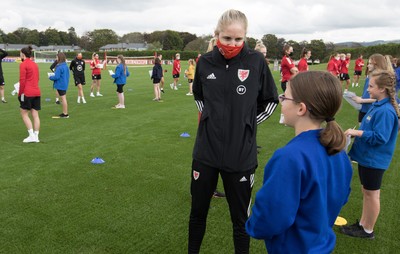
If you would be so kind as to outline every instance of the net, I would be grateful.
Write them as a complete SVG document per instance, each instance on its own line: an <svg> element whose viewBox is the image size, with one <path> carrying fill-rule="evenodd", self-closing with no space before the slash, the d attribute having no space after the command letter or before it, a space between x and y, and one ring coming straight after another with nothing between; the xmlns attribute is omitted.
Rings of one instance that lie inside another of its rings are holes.
<svg viewBox="0 0 400 254"><path fill-rule="evenodd" d="M58 52L56 51L34 51L34 61L37 63L52 63L56 60L56 56Z"/></svg>

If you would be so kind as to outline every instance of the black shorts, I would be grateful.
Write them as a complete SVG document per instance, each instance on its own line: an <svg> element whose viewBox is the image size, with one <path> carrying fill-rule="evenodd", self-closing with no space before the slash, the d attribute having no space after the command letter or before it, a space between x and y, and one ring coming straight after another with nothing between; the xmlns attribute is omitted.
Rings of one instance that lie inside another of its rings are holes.
<svg viewBox="0 0 400 254"><path fill-rule="evenodd" d="M159 84L161 80L162 79L153 78L153 84Z"/></svg>
<svg viewBox="0 0 400 254"><path fill-rule="evenodd" d="M349 80L350 78L348 74L349 73L341 73L340 76L340 80L345 81L345 80Z"/></svg>
<svg viewBox="0 0 400 254"><path fill-rule="evenodd" d="M123 86L126 84L117 84L117 90L115 90L119 93L123 93Z"/></svg>
<svg viewBox="0 0 400 254"><path fill-rule="evenodd" d="M281 87L283 91L285 91L287 86L287 81L283 82L281 82Z"/></svg>
<svg viewBox="0 0 400 254"><path fill-rule="evenodd" d="M4 86L5 84L4 78L3 75L0 75L0 86Z"/></svg>
<svg viewBox="0 0 400 254"><path fill-rule="evenodd" d="M359 165L358 168L359 176L361 184L362 185L364 189L373 191L374 190L378 190L380 189L383 176L385 170L372 168L362 167L364 166Z"/></svg>
<svg viewBox="0 0 400 254"><path fill-rule="evenodd" d="M24 97L24 101L21 101L21 96L18 96L18 99L20 103L20 108L25 110L29 110L33 109L37 111L41 110L41 98L40 96L32 97Z"/></svg>
<svg viewBox="0 0 400 254"><path fill-rule="evenodd" d="M360 75L362 75L362 71L354 71L354 75L362 76Z"/></svg>
<svg viewBox="0 0 400 254"><path fill-rule="evenodd" d="M101 74L97 74L99 75L92 75L92 80L101 80Z"/></svg>
<svg viewBox="0 0 400 254"><path fill-rule="evenodd" d="M78 84L85 85L85 76L83 75L76 75L75 77L74 75L75 86L80 85Z"/></svg>
<svg viewBox="0 0 400 254"><path fill-rule="evenodd" d="M66 95L66 90L61 90L57 89L57 93L58 91L59 96L63 96Z"/></svg>
<svg viewBox="0 0 400 254"><path fill-rule="evenodd" d="M179 78L180 76L180 74L173 74L173 76L171 77L175 78Z"/></svg>
<svg viewBox="0 0 400 254"><path fill-rule="evenodd" d="M188 83L193 83L193 79L188 79Z"/></svg>

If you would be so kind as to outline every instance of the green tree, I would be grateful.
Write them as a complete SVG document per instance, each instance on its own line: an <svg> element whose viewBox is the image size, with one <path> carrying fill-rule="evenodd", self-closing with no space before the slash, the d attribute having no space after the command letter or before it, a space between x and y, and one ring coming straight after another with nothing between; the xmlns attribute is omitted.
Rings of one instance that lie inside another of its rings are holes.
<svg viewBox="0 0 400 254"><path fill-rule="evenodd" d="M314 59L318 59L322 60L327 54L326 50L326 46L322 39L318 40L311 40L309 46L309 47L312 52L312 58Z"/></svg>
<svg viewBox="0 0 400 254"><path fill-rule="evenodd" d="M159 41L155 41L149 44L147 44L148 48L148 50L155 50L157 51L162 49L162 45Z"/></svg>
<svg viewBox="0 0 400 254"><path fill-rule="evenodd" d="M53 45L62 45L62 41L59 33L58 30L54 29L49 27L44 33L44 34L46 38L47 42L44 46Z"/></svg>
<svg viewBox="0 0 400 254"><path fill-rule="evenodd" d="M186 45L184 49L186 51L194 51L202 53L205 53L207 49L208 45L208 40L207 40L203 37L199 37L194 40L190 42L187 44Z"/></svg>
<svg viewBox="0 0 400 254"><path fill-rule="evenodd" d="M92 30L94 31L88 33L89 40L90 42L88 50L93 51L98 51L100 47L104 46L108 44L114 44L118 43L119 39L118 35L112 30L110 29L99 29L95 30Z"/></svg>
<svg viewBox="0 0 400 254"><path fill-rule="evenodd" d="M278 57L278 53L279 51L278 48L278 39L275 35L271 34L267 34L263 36L261 40L267 48L268 53L267 54L270 59L280 58L280 53Z"/></svg>
<svg viewBox="0 0 400 254"><path fill-rule="evenodd" d="M129 33L122 36L120 40L121 43L144 43L145 41L144 34L143 34L139 32L131 32L133 33Z"/></svg>
<svg viewBox="0 0 400 254"><path fill-rule="evenodd" d="M5 41L6 35L2 29L0 29L0 43L4 43Z"/></svg>
<svg viewBox="0 0 400 254"><path fill-rule="evenodd" d="M170 30L166 30L164 39L163 44L163 50L182 50L183 48L183 41L179 35L179 33L175 31Z"/></svg>
<svg viewBox="0 0 400 254"><path fill-rule="evenodd" d="M287 43L293 47L293 54L294 54L292 58L293 59L299 59L301 54L302 48L298 42L291 40L290 39Z"/></svg>
<svg viewBox="0 0 400 254"><path fill-rule="evenodd" d="M198 38L197 37L195 34L193 34L186 32L179 32L179 35L183 42L183 47L184 47L190 42Z"/></svg>
<svg viewBox="0 0 400 254"><path fill-rule="evenodd" d="M70 45L72 44L70 40L70 36L67 32L63 31L59 31L59 35L61 40L61 45Z"/></svg>
<svg viewBox="0 0 400 254"><path fill-rule="evenodd" d="M40 34L38 30L34 29L29 31L26 38L25 37L24 43L28 44L35 45L39 46L40 44L40 38L39 36Z"/></svg>
<svg viewBox="0 0 400 254"><path fill-rule="evenodd" d="M7 40L4 42L11 44L20 44L21 42L20 36L19 38L16 34L12 33L8 33L7 36Z"/></svg>
<svg viewBox="0 0 400 254"><path fill-rule="evenodd" d="M74 27L70 27L68 30L69 40L70 44L77 45L79 42L79 37L77 35Z"/></svg>
<svg viewBox="0 0 400 254"><path fill-rule="evenodd" d="M145 41L149 43L152 43L156 41L161 42L161 44L163 44L165 36L166 31L155 31L147 35L145 32L144 37Z"/></svg>
<svg viewBox="0 0 400 254"><path fill-rule="evenodd" d="M86 32L83 36L78 39L78 45L82 48L88 50L90 49L91 41L90 32Z"/></svg>
<svg viewBox="0 0 400 254"><path fill-rule="evenodd" d="M17 43L25 43L26 40L30 31L29 29L24 27L21 27L19 28L12 33L14 34L21 40Z"/></svg>
<svg viewBox="0 0 400 254"><path fill-rule="evenodd" d="M39 32L39 42L38 46L44 46L48 45L48 40L45 34L45 32L41 31L43 32Z"/></svg>

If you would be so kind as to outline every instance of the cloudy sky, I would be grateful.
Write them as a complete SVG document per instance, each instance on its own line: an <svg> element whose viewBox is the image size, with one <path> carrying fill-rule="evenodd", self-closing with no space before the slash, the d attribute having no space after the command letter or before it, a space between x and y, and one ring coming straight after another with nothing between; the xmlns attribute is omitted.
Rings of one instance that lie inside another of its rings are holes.
<svg viewBox="0 0 400 254"><path fill-rule="evenodd" d="M349 41L361 42L379 40L394 40L400 39L400 4L394 0L338 0L334 1L314 0L304 0L300 1L290 0L232 0L228 1L216 0L192 0L188 1L168 0L70 0L66 1L56 0L8 0L0 2L0 29L7 33L12 32L21 27L43 31L50 27L66 32L70 27L74 27L78 35L82 36L85 32L104 28L113 30L120 36L130 32L152 32L158 30L171 30L194 33L198 36L212 34L214 30L219 17L227 9L238 9L245 13L249 21L248 36L259 39L265 34L274 34L280 38L298 41L317 39L335 43Z"/></svg>

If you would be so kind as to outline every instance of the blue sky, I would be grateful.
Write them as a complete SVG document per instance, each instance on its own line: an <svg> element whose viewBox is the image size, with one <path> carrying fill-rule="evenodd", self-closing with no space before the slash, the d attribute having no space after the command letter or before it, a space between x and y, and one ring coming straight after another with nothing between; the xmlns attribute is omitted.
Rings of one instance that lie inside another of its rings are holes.
<svg viewBox="0 0 400 254"><path fill-rule="evenodd" d="M378 2L369 0L346 0L327 1L307 0L263 1L241 0L222 1L206 0L199 1L157 0L136 1L108 0L70 0L66 1L54 0L33 1L29 0L10 0L1 2L0 29L7 33L22 27L43 31L50 27L65 31L70 27L74 27L78 35L82 36L85 32L103 28L112 29L120 36L130 32L150 32L158 30L171 30L194 33L198 36L212 34L214 30L219 17L227 9L238 9L245 13L249 21L248 36L259 39L265 34L274 34L287 40L301 41L315 39L322 39L326 42L335 42L354 41L359 42L379 40L389 40L400 39L400 31L398 22L400 15L400 6L395 0L382 0Z"/></svg>

